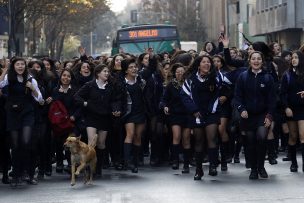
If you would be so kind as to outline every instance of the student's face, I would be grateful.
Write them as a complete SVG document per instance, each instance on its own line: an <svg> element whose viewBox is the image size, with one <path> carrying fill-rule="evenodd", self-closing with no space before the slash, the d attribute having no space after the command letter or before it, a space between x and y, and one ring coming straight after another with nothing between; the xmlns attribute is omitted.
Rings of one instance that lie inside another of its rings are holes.
<svg viewBox="0 0 304 203"><path fill-rule="evenodd" d="M291 58L292 58L290 54L289 54L285 56L284 59L286 61L290 64L291 62Z"/></svg>
<svg viewBox="0 0 304 203"><path fill-rule="evenodd" d="M138 68L136 63L131 63L130 65L129 63L128 69L126 71L126 75L132 77L137 77L138 72Z"/></svg>
<svg viewBox="0 0 304 203"><path fill-rule="evenodd" d="M104 81L104 82L108 80L109 76L109 69L108 68L104 68L101 72L97 74L98 78L98 80L100 80Z"/></svg>
<svg viewBox="0 0 304 203"><path fill-rule="evenodd" d="M115 67L121 67L121 62L123 59L123 57L121 56L117 56L115 59Z"/></svg>
<svg viewBox="0 0 304 203"><path fill-rule="evenodd" d="M211 43L207 43L206 47L206 51L210 53L213 49L213 47Z"/></svg>
<svg viewBox="0 0 304 203"><path fill-rule="evenodd" d="M293 53L292 55L292 59L291 60L292 66L296 67L297 65L298 67L299 62L299 58L297 53Z"/></svg>
<svg viewBox="0 0 304 203"><path fill-rule="evenodd" d="M211 66L211 62L209 58L205 57L203 57L200 63L199 70L200 74L205 75L207 75L209 73Z"/></svg>
<svg viewBox="0 0 304 203"><path fill-rule="evenodd" d="M71 69L73 65L73 63L71 62L69 62L67 63L65 68L67 69Z"/></svg>
<svg viewBox="0 0 304 203"><path fill-rule="evenodd" d="M163 76L166 77L168 76L170 70L170 66L171 65L167 64L163 67L163 71L161 72L163 72Z"/></svg>
<svg viewBox="0 0 304 203"><path fill-rule="evenodd" d="M234 49L230 49L230 52L231 58L236 58L237 56L237 54L235 50Z"/></svg>
<svg viewBox="0 0 304 203"><path fill-rule="evenodd" d="M50 61L44 60L43 62L45 67L47 71L51 71L51 66L49 62Z"/></svg>
<svg viewBox="0 0 304 203"><path fill-rule="evenodd" d="M168 54L164 54L164 61L169 61L170 59L169 60L169 55Z"/></svg>
<svg viewBox="0 0 304 203"><path fill-rule="evenodd" d="M80 74L85 77L90 76L91 73L89 64L87 63L83 63L80 70Z"/></svg>
<svg viewBox="0 0 304 203"><path fill-rule="evenodd" d="M262 67L263 63L263 59L260 53L253 53L250 58L249 62L250 66L253 70L260 70Z"/></svg>
<svg viewBox="0 0 304 203"><path fill-rule="evenodd" d="M34 63L32 67L32 69L37 71L38 72L42 71L41 70L41 68L39 64L35 63Z"/></svg>
<svg viewBox="0 0 304 203"><path fill-rule="evenodd" d="M18 60L14 65L15 73L16 71L17 75L22 75L24 73L25 69L25 62L22 60Z"/></svg>
<svg viewBox="0 0 304 203"><path fill-rule="evenodd" d="M61 76L60 80L62 85L70 85L71 79L71 75L68 71L64 71Z"/></svg>
<svg viewBox="0 0 304 203"><path fill-rule="evenodd" d="M150 66L149 65L149 54L146 54L143 59L142 64L146 67Z"/></svg>
<svg viewBox="0 0 304 203"><path fill-rule="evenodd" d="M273 50L275 54L276 55L281 52L281 48L279 44L277 43L275 43L273 47Z"/></svg>
<svg viewBox="0 0 304 203"><path fill-rule="evenodd" d="M218 69L220 69L223 65L220 59L221 58L215 57L213 59L214 66Z"/></svg>
<svg viewBox="0 0 304 203"><path fill-rule="evenodd" d="M182 67L178 67L180 68L177 68L175 72L175 76L177 80L177 81L181 81L183 78L184 72L185 74L185 69Z"/></svg>

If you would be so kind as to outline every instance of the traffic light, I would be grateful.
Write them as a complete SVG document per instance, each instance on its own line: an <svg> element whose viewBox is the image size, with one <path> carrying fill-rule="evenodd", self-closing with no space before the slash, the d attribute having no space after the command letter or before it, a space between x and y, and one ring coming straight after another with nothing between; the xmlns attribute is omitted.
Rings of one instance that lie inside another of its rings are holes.
<svg viewBox="0 0 304 203"><path fill-rule="evenodd" d="M137 23L137 10L131 10L131 23Z"/></svg>

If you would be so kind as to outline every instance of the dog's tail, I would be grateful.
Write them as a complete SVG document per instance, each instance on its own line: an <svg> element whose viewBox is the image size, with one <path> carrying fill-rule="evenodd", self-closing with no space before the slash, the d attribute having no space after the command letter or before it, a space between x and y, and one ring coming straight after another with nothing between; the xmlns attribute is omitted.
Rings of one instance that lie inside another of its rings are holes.
<svg viewBox="0 0 304 203"><path fill-rule="evenodd" d="M88 142L88 146L93 147L91 148L95 148L97 143L97 133L94 137L94 139L90 142Z"/></svg>

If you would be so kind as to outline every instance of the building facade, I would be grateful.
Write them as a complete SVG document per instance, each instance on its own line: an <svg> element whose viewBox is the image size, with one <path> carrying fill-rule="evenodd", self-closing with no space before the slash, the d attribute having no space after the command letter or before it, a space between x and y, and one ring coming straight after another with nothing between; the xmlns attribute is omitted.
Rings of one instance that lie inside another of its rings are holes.
<svg viewBox="0 0 304 203"><path fill-rule="evenodd" d="M256 9L254 15L250 18L249 22L251 26L249 30L251 35L257 36L262 35L267 36L267 42L279 42L284 49L295 49L299 48L302 43L304 39L303 27L304 27L304 0L256 0L255 9Z"/></svg>

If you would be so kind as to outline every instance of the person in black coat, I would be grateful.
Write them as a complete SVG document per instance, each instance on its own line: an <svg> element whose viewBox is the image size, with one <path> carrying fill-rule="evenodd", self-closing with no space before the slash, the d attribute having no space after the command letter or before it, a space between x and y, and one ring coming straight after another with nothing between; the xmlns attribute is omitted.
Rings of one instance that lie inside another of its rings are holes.
<svg viewBox="0 0 304 203"><path fill-rule="evenodd" d="M92 145L96 145L97 162L96 173L97 174L101 175L101 167L103 152L105 149L105 143L108 132L111 126L111 115L120 116L121 112L120 108L121 106L120 101L116 99L119 97L114 90L114 86L109 79L110 76L109 69L106 65L97 65L94 71L95 79L87 83L76 93L74 97L78 105L79 106L83 106L85 110L85 123L88 136L88 144L92 146ZM97 141L95 138L97 133Z"/></svg>
<svg viewBox="0 0 304 203"><path fill-rule="evenodd" d="M281 98L283 109L287 118L288 128L290 133L288 142L289 146L289 150L291 161L290 172L298 172L298 166L296 156L296 146L298 135L300 140L301 145L303 165L302 171L304 172L304 54L299 51L292 52L291 68L283 75L281 87Z"/></svg>
<svg viewBox="0 0 304 203"><path fill-rule="evenodd" d="M269 178L264 166L265 159L267 138L268 132L272 122L276 103L275 96L275 87L273 78L263 68L264 58L261 52L253 51L249 57L249 69L241 74L236 82L234 102L238 110L241 114L241 121L240 126L242 131L245 131L245 137L247 144L247 150L251 167L251 171L249 179L258 179L259 174L261 178Z"/></svg>
<svg viewBox="0 0 304 203"><path fill-rule="evenodd" d="M125 133L124 132L124 125L122 121L121 116L116 116L112 115L112 124L111 128L109 132L108 138L106 141L106 148L109 152L111 157L111 163L113 163L116 170L122 170L123 168L123 142ZM124 86L122 82L124 78L124 74L122 73L121 62L124 58L125 56L121 54L118 54L113 57L113 59L108 66L109 68L112 80L116 94L121 97L123 96L123 92ZM107 155L105 155L106 160L105 158L103 165L104 169L106 166L108 162L109 164L109 159ZM123 100L122 98L118 98L118 100Z"/></svg>
<svg viewBox="0 0 304 203"><path fill-rule="evenodd" d="M26 65L26 61L22 58L14 58L11 63L7 74L7 68L5 69L0 77L0 89L7 88L7 98L5 107L6 111L7 130L10 132L12 155L13 176L12 185L14 187L18 186L21 182L21 176L26 171L29 176L29 184L37 184L36 180L34 180L34 172L31 167L31 158L30 154L31 152L32 130L35 121L34 108L35 102L44 103L44 101L42 97L36 81L28 72Z"/></svg>
<svg viewBox="0 0 304 203"><path fill-rule="evenodd" d="M33 137L35 137L32 149L33 151L33 156L37 156L38 160L38 179L43 179L44 175L50 176L52 172L51 153L52 140L50 124L49 125L48 115L49 105L46 101L43 105L37 104L35 106L35 125L34 130ZM49 71L47 71L42 61L31 61L28 65L29 70L35 79L37 80L38 86L44 100L50 97L53 89L52 87L53 85L52 83L55 78L53 74ZM32 166L36 168L36 159Z"/></svg>
<svg viewBox="0 0 304 203"><path fill-rule="evenodd" d="M68 113L70 121L74 123L75 123L79 116L79 110L75 104L73 97L77 90L77 88L74 84L74 76L71 70L65 69L64 69L61 74L59 78L59 83L57 87L53 89L52 98L51 96L51 101L56 101L58 100L62 102ZM65 150L65 153L63 154L64 149L63 148L63 144L68 136L69 136L69 132L65 132L59 133L53 131L54 141L55 141L56 155L56 172L58 173L62 173L64 169L65 171L70 172L71 165L70 160L70 154L68 150ZM63 161L64 159L64 155L68 162L68 166L64 167Z"/></svg>
<svg viewBox="0 0 304 203"><path fill-rule="evenodd" d="M8 184L10 183L8 175L8 172L10 168L11 163L9 141L9 134L6 129L6 117L5 106L6 98L5 92L0 89L0 136L0 165L2 168L2 183L4 184ZM2 67L0 64L0 74L2 74ZM6 66L7 64L3 65Z"/></svg>
<svg viewBox="0 0 304 203"><path fill-rule="evenodd" d="M185 67L179 63L175 63L172 67L173 80L166 86L163 96L160 103L160 107L168 117L170 127L172 128L173 136L172 154L173 162L172 169L176 171L179 167L179 147L181 140L183 145L184 163L182 173L189 173L190 169L189 168L191 149L190 138L190 122L189 115L186 108L181 100L180 93L184 80Z"/></svg>
<svg viewBox="0 0 304 203"><path fill-rule="evenodd" d="M134 58L129 59L122 60L122 70L125 75L123 83L125 87L124 92L126 96L123 102L123 118L125 125L126 133L126 137L124 141L124 154L125 168L129 168L129 166L131 155L131 151L133 151L133 163L132 172L137 174L138 170L138 162L141 143L141 137L143 132L145 128L146 118L146 109L144 96L145 86L146 82L138 76L138 67Z"/></svg>
<svg viewBox="0 0 304 203"><path fill-rule="evenodd" d="M227 160L229 157L229 141L230 139L227 130L227 126L229 121L231 117L231 100L232 94L228 96L230 97L223 97L221 98L220 113L220 122L221 120L219 127L220 143L221 163L221 171L227 171L228 169L227 164ZM226 65L224 60L222 56L218 55L214 55L213 58L213 62L218 72L220 72L223 77L222 80L226 80L227 84L231 85L231 83L225 75L229 72L230 72L230 70Z"/></svg>
<svg viewBox="0 0 304 203"><path fill-rule="evenodd" d="M203 172L202 163L205 139L208 143L208 155L210 163L209 168L209 175L213 176L217 176L217 156L218 152L217 147L218 126L220 122L219 105L221 101L220 100L228 96L224 94L230 94L229 90L222 79L221 73L217 73L212 61L211 57L204 55L196 58L188 71L190 72L189 77L184 82L181 93L182 100L188 111L192 115L191 122L195 139L195 149L196 169L196 173L193 180L200 180L204 174Z"/></svg>

